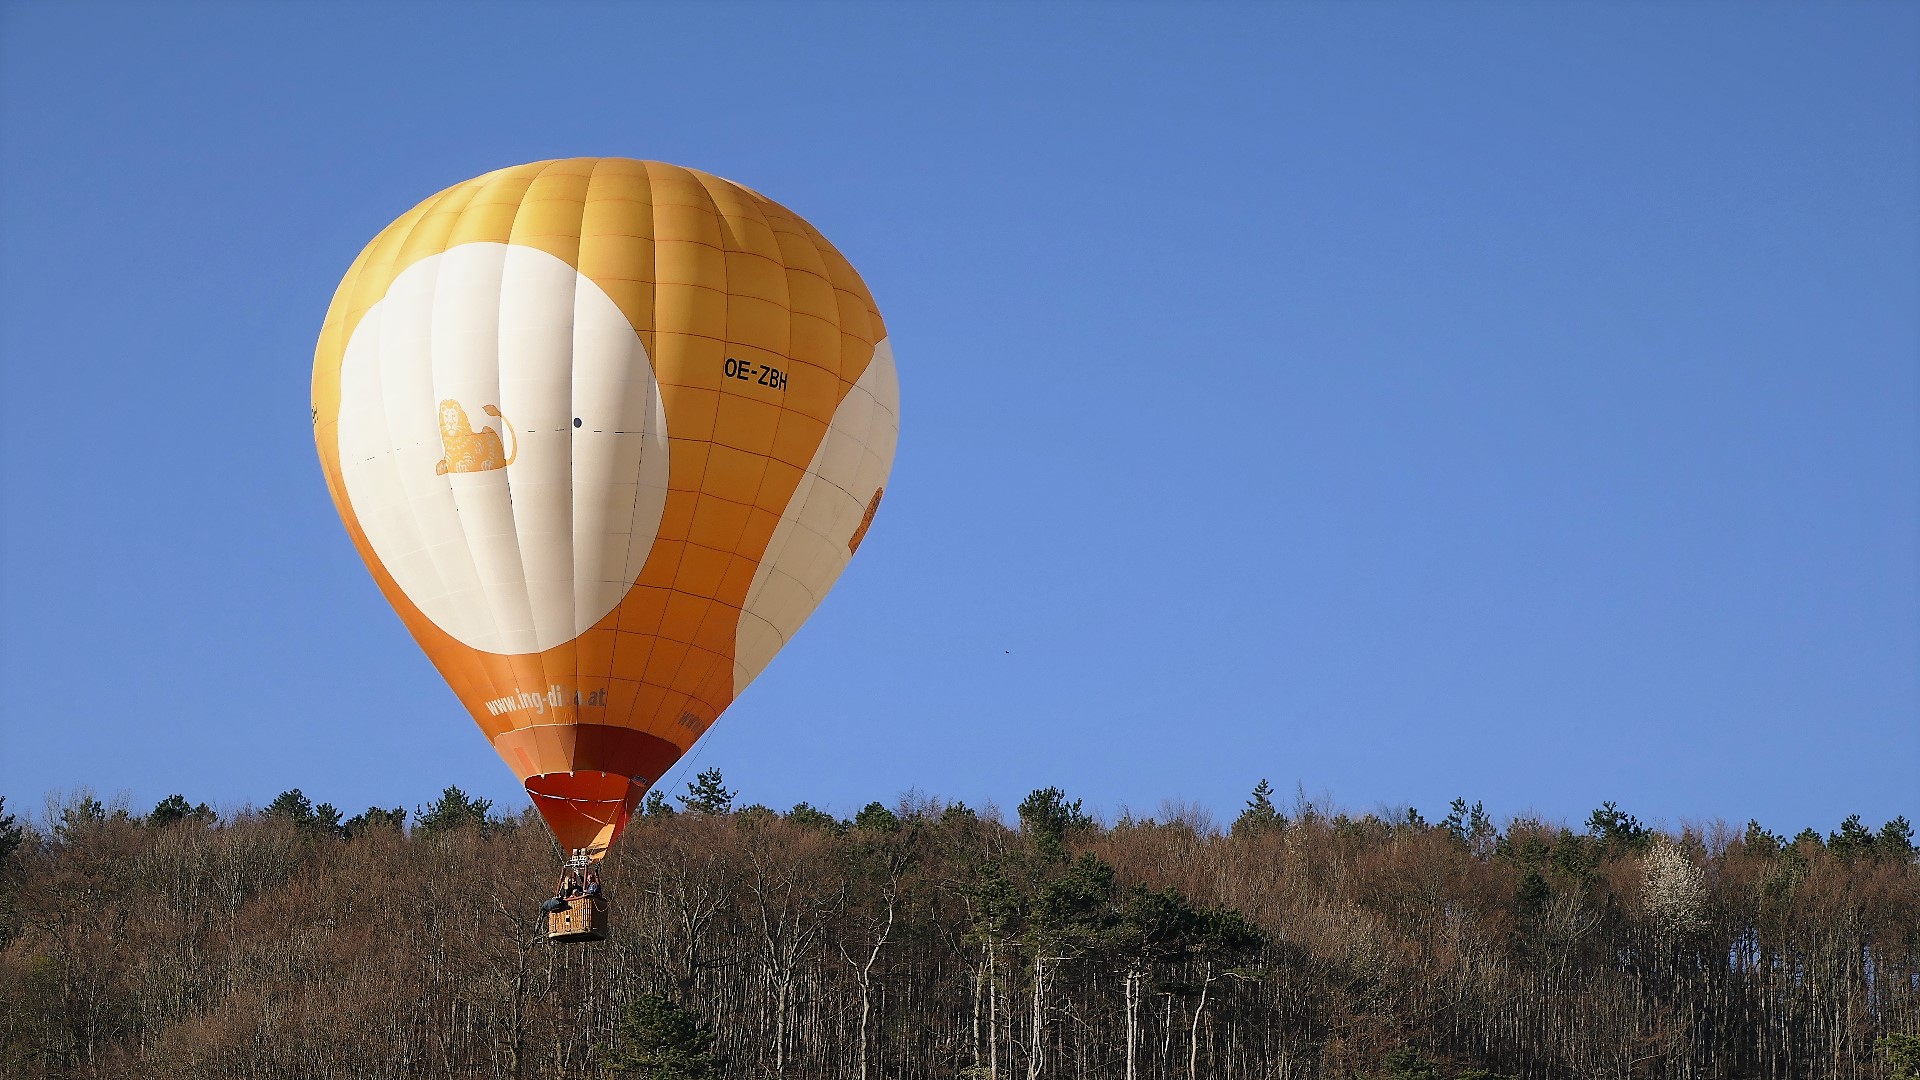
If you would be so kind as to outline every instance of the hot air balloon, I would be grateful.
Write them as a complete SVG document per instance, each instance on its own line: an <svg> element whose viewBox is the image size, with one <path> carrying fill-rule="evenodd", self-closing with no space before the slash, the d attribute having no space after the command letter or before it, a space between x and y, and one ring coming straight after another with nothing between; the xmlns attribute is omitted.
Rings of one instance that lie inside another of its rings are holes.
<svg viewBox="0 0 1920 1080"><path fill-rule="evenodd" d="M385 228L361 252L337 288L316 347L312 396L315 439L330 493L352 541L384 595L527 792L563 847L597 860L620 834L644 793L702 736L811 614L866 537L884 492L897 441L898 382L884 325L868 289L846 259L803 218L752 190L698 170L617 157L543 161L487 173L431 196Z"/></svg>

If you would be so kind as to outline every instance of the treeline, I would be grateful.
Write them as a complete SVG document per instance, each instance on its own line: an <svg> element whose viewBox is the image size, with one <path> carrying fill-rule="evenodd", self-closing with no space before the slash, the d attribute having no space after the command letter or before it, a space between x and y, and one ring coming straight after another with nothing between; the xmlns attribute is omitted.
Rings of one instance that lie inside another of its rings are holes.
<svg viewBox="0 0 1920 1080"><path fill-rule="evenodd" d="M1500 825L1462 799L1437 823L1413 813L1351 815L1304 801L1279 809L1264 781L1225 831L1192 810L1102 824L1056 788L1033 792L1012 819L915 796L841 820L812 806L739 808L717 772L707 771L673 804L654 795L606 864L614 937L601 945L549 946L535 911L556 878L560 853L534 816L501 817L455 788L416 814L376 807L350 818L293 790L263 810L223 815L174 795L143 816L72 796L29 824L0 804L0 1075L11 1077L345 1078L638 1076L890 1080L1469 1078L1890 1078L1920 1070L1920 867L1906 820L1781 837L1756 825L1657 832L1609 803L1577 830L1525 818Z"/></svg>

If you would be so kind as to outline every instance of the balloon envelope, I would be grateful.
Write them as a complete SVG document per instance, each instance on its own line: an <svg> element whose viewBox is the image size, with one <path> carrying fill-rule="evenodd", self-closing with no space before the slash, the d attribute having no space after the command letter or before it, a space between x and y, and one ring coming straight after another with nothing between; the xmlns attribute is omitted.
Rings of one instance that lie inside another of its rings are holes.
<svg viewBox="0 0 1920 1080"><path fill-rule="evenodd" d="M605 851L647 790L703 734L813 611L862 542L881 500L897 441L898 384L883 322L863 281L833 246L796 214L748 189L703 172L652 162L607 158L540 162L490 173L444 190L393 222L361 252L336 291L316 348L313 387L315 438L329 490L350 536L382 591L566 847Z"/></svg>

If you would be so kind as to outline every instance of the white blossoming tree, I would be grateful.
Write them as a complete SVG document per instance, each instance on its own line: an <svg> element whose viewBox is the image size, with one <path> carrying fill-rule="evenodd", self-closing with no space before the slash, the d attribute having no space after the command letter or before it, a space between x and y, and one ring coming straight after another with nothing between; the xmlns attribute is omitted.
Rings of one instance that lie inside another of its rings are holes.
<svg viewBox="0 0 1920 1080"><path fill-rule="evenodd" d="M1643 857L1644 879L1643 901L1649 920L1662 936L1669 939L1681 938L1705 927L1706 888L1704 872L1681 847L1663 838L1652 845Z"/></svg>

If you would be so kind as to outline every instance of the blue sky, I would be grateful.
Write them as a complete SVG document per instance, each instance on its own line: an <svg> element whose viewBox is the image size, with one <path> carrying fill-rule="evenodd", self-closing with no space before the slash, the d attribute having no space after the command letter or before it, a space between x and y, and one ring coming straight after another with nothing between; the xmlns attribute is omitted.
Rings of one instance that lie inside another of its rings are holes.
<svg viewBox="0 0 1920 1080"><path fill-rule="evenodd" d="M1454 795L1576 823L1604 799L1657 822L1754 817L1778 829L1920 815L1920 117L1920 11L1911 5L296 5L0 6L0 513L0 791L12 807L82 783L145 808L170 791L232 807L294 786L344 807L422 803L450 782L517 808L525 798L367 578L326 497L306 415L313 342L335 283L373 232L426 195L494 167L571 154L657 158L739 179L809 217L860 267L887 317L901 371L903 430L886 504L858 558L812 622L696 749L750 800L851 810L910 788L979 805L1055 783L1108 815L1182 797L1229 819L1260 778L1359 810L1408 804L1436 816Z"/></svg>

